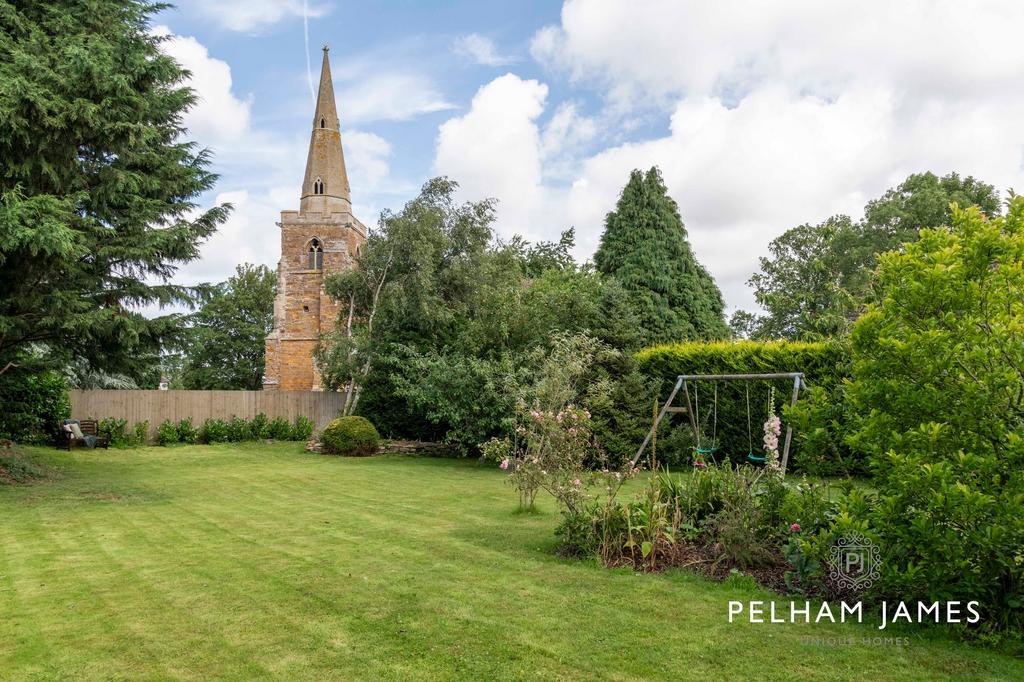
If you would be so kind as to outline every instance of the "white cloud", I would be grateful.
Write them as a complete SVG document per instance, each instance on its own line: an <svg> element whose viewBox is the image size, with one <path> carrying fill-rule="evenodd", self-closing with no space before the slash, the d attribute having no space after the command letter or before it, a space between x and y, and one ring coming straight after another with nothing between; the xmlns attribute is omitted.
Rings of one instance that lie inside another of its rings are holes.
<svg viewBox="0 0 1024 682"><path fill-rule="evenodd" d="M970 13L954 1L823 3L801 0L783 3L651 1L640 5L586 0L567 1L559 24L536 33L530 52L556 76L564 73L580 87L597 87L606 105L596 117L583 116L576 107L562 102L543 127L546 86L508 74L483 87L474 99L470 112L443 125L438 136L437 168L464 182L477 196L496 195L505 200L498 210L502 228L552 238L569 223L577 227L579 257L589 257L597 243L606 212L613 208L630 170L658 165L686 223L696 253L716 277L731 307L753 307L752 295L745 284L770 240L792 226L843 212L859 217L864 204L915 171L970 173L1001 188L1021 186L1024 151L1024 42L1016 38L1024 24L1024 4L989 2L973 4ZM612 142L627 124L654 111L671 118L667 134L628 143ZM580 147L603 141L607 148L578 158Z"/></svg>
<svg viewBox="0 0 1024 682"><path fill-rule="evenodd" d="M291 17L302 17L305 11L309 18L324 16L329 8L324 5L309 5L301 0L203 0L195 4L201 12L218 23L221 27L240 32L252 32L260 30Z"/></svg>
<svg viewBox="0 0 1024 682"><path fill-rule="evenodd" d="M598 126L595 120L579 113L577 105L572 102L563 102L557 108L543 130L540 142L540 150L544 165L544 176L548 179L564 179L570 177L576 171L582 150L598 135Z"/></svg>
<svg viewBox="0 0 1024 682"><path fill-rule="evenodd" d="M524 80L514 74L506 74L481 87L473 98L470 111L462 116L453 118L440 126L434 167L436 173L448 175L460 183L462 195L472 200L490 197L500 199L498 228L508 235L518 233L531 237L536 237L532 219L544 209L545 191L542 182L541 135L537 121L544 109L549 88L535 80Z"/></svg>
<svg viewBox="0 0 1024 682"><path fill-rule="evenodd" d="M243 189L219 192L212 203L216 204L231 203L234 209L228 219L202 248L203 258L186 265L178 271L174 281L184 284L222 281L232 274L235 266L247 262L266 265L272 269L276 268L280 246L280 232L274 223L282 206L273 203L275 194L294 193L290 188L278 188L278 191L262 191L255 194Z"/></svg>
<svg viewBox="0 0 1024 682"><path fill-rule="evenodd" d="M162 50L191 72L189 84L195 91L199 101L185 114L184 123L189 131L189 137L214 148L225 148L234 145L249 132L251 113L252 97L241 99L232 92L232 79L230 66L224 61L211 57L206 47L192 37L171 35L169 29L163 26L158 26L154 28L154 34L169 37L162 44Z"/></svg>
<svg viewBox="0 0 1024 682"><path fill-rule="evenodd" d="M372 133L356 130L346 130L343 135L347 167L350 178L350 184L366 191L372 191L380 186L381 182L389 177L390 172L389 159L392 153L392 147L384 138Z"/></svg>
<svg viewBox="0 0 1024 682"><path fill-rule="evenodd" d="M472 60L478 64L486 66L500 66L509 64L515 61L513 57L499 54L496 46L492 39L477 33L472 33L457 37L454 46L456 54Z"/></svg>
<svg viewBox="0 0 1024 682"><path fill-rule="evenodd" d="M563 7L560 26L546 27L537 33L530 49L534 57L551 68L563 70L576 80L598 82L610 96L620 98L714 93L727 98L741 95L764 81L784 82L792 92L838 93L854 82L898 83L909 94L953 100L968 94L981 94L1020 78L1024 44L1017 39L1024 17L1024 4L991 0L973 3L968 13L958 0L865 0L822 3L810 0L763 3L735 0L710 3L696 1L652 0L638 5L590 0L568 0Z"/></svg>
<svg viewBox="0 0 1024 682"><path fill-rule="evenodd" d="M385 120L405 121L420 115L454 108L436 89L429 78L410 72L389 71L376 73L362 73L349 84L338 87L339 79L335 78L337 97L342 106L341 117L343 122L360 123Z"/></svg>

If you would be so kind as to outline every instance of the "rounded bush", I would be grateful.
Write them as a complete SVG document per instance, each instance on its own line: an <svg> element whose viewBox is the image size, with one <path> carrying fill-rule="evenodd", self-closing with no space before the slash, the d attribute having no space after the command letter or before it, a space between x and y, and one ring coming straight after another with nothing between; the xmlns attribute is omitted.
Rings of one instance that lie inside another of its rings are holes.
<svg viewBox="0 0 1024 682"><path fill-rule="evenodd" d="M355 416L349 416L336 419L329 423L321 435L321 440L324 452L352 456L366 456L375 453L379 447L380 437L372 423L363 417Z"/></svg>

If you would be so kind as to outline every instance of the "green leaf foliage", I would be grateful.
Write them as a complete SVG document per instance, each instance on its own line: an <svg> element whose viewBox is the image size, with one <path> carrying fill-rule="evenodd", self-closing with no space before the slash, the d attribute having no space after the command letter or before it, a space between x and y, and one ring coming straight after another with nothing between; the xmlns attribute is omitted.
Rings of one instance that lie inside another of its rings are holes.
<svg viewBox="0 0 1024 682"><path fill-rule="evenodd" d="M720 291L711 276L697 260L687 240L687 235L676 202L671 198L657 168L651 168L646 174L634 169L623 190L615 209L607 215L605 227L594 261L598 270L617 279L629 293L636 305L645 343L663 343L697 339L715 339L729 336L729 331L723 316L724 303Z"/></svg>
<svg viewBox="0 0 1024 682"><path fill-rule="evenodd" d="M910 176L903 182L866 206L863 220L856 222L846 215L834 216L818 224L804 224L788 230L769 244L769 256L760 258L760 270L750 278L757 302L765 311L765 315L753 316L742 311L732 317L733 333L742 336L815 340L847 333L869 299L871 276L880 254L898 248L902 243L916 241L920 230L950 224L950 204L965 206L977 205L986 215L997 216L1000 208L998 195L993 186L953 173L940 178L930 172Z"/></svg>
<svg viewBox="0 0 1024 682"><path fill-rule="evenodd" d="M159 49L162 38L153 33L151 18L163 5L132 0L71 0L60 2L0 2L0 365L24 355L33 344L41 344L62 361L83 357L94 368L128 375L140 359L154 358L162 340L175 334L181 325L175 315L146 319L133 306L191 302L193 290L169 283L179 265L197 259L200 245L228 215L229 205L199 211L198 197L212 188L217 177L208 170L210 154L184 139L183 115L197 98L183 82L188 73Z"/></svg>
<svg viewBox="0 0 1024 682"><path fill-rule="evenodd" d="M859 418L850 443L870 454L880 503L868 518L882 545L884 568L879 591L905 599L980 599L987 624L1024 628L1024 417L1024 198L1011 197L1005 217L986 217L978 207L952 210L952 226L923 230L918 240L880 256L873 302L852 330L854 361L850 396Z"/></svg>
<svg viewBox="0 0 1024 682"><path fill-rule="evenodd" d="M60 420L70 418L70 405L65 377L56 371L35 371L29 368L15 367L0 375L0 439L8 439L16 442L45 444L52 443L58 434Z"/></svg>
<svg viewBox="0 0 1024 682"><path fill-rule="evenodd" d="M320 437L325 452L332 454L338 454L352 456L364 456L374 454L379 447L380 439L378 432L370 421L360 416L348 416L333 420L324 430Z"/></svg>
<svg viewBox="0 0 1024 682"><path fill-rule="evenodd" d="M263 265L255 266L247 263L236 267L236 274L210 291L204 298L201 309L190 317L191 326L187 344L183 345L184 361L182 380L184 387L189 389L258 390L263 386L265 340L273 325L273 308L276 289L276 274Z"/></svg>
<svg viewBox="0 0 1024 682"><path fill-rule="evenodd" d="M322 343L317 356L325 386L343 389L363 366L371 368L361 383L357 413L369 416L385 435L448 441L465 454L489 437L508 435L512 424L512 389L532 373L560 334L586 334L613 349L607 362L595 363L592 374L614 378L614 404L591 407L597 430L617 456L636 448L635 435L643 429L631 420L647 420L645 404L651 396L629 353L638 348L642 337L630 293L618 280L571 261L572 230L565 232L559 242L531 245L516 237L506 244L495 238L493 202L458 204L454 199L456 184L444 177L427 182L420 195L397 213L385 213L360 254L360 272L330 278L326 287L330 294L355 306L350 334L347 311L342 313L337 329ZM387 275L374 309L374 284L386 269Z"/></svg>

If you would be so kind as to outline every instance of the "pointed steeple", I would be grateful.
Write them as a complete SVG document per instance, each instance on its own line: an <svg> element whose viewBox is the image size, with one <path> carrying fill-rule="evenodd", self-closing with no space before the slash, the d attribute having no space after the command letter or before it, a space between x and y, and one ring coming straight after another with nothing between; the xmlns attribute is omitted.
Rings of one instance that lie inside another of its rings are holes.
<svg viewBox="0 0 1024 682"><path fill-rule="evenodd" d="M328 56L329 49L326 45L323 49L323 59L319 86L300 204L300 213L316 212L325 213L351 211L350 189L344 159L340 134L340 123L337 112Z"/></svg>

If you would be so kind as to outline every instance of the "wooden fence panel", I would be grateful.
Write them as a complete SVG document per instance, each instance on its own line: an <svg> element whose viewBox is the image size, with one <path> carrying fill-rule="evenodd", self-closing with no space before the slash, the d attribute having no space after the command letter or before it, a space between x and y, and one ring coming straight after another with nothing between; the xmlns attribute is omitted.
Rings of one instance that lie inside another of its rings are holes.
<svg viewBox="0 0 1024 682"><path fill-rule="evenodd" d="M319 430L340 413L345 394L333 392L284 391L119 390L70 390L72 419L98 419L113 417L126 420L130 430L136 422L149 421L150 438L155 437L157 426L165 420L179 421L190 416L198 428L208 418L228 419L237 416L249 419L262 412L269 418L283 417L293 422L300 414L310 418Z"/></svg>

